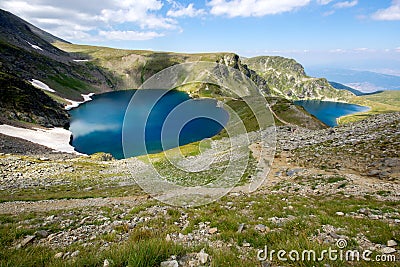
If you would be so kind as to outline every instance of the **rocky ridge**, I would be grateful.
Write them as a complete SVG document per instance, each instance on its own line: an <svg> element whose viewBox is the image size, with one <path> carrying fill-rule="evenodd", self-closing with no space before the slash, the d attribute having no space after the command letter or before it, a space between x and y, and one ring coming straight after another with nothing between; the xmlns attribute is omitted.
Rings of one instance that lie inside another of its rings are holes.
<svg viewBox="0 0 400 267"><path fill-rule="evenodd" d="M242 62L264 79L271 89L271 94L285 98L295 100L318 99L322 100L345 101L349 99L353 94L345 90L338 90L332 87L326 79L322 78L315 78L307 76L302 65L292 59L275 56L259 56L261 57L248 58L242 59Z"/></svg>

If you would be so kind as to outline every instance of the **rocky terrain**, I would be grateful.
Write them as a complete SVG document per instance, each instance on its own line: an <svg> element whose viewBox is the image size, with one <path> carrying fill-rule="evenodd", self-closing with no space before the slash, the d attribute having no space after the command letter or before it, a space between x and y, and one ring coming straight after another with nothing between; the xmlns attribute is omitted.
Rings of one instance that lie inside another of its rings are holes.
<svg viewBox="0 0 400 267"><path fill-rule="evenodd" d="M337 249L337 242L346 242L346 249L361 251L370 250L373 256L384 255L388 260L378 266L393 266L399 263L400 220L399 205L400 195L398 150L400 151L399 113L390 113L372 117L366 121L328 129L311 130L293 125L277 127L277 152L272 168L263 186L254 193L232 192L216 202L200 207L172 207L152 199L137 186L131 176L129 160L114 160L105 154L80 157L50 156L41 153L31 156L0 154L0 261L1 265L26 266L44 265L49 266L145 266L224 266L285 266L288 262L292 266L303 266L301 261L282 262L277 259L259 261L256 256L258 251L267 245L269 249L313 249L317 251L330 248ZM348 266L349 262L324 259L321 266ZM351 261L354 266L370 266L371 262ZM318 262L309 261L310 266Z"/></svg>

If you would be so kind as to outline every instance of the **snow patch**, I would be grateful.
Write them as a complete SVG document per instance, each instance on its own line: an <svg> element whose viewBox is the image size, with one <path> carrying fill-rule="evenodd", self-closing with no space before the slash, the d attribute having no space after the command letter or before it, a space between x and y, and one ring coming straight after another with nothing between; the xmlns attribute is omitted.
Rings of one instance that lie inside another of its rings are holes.
<svg viewBox="0 0 400 267"><path fill-rule="evenodd" d="M52 89L46 84L38 80L34 79L31 79L33 80L29 82L35 87L46 91L53 92L53 93L56 92L54 89Z"/></svg>
<svg viewBox="0 0 400 267"><path fill-rule="evenodd" d="M90 93L86 95L82 94L80 95L83 97L83 101L75 101L67 99L64 99L69 102L70 102L70 104L65 106L65 110L70 110L70 109L78 107L81 104L92 100L92 98L91 98L94 94L95 93Z"/></svg>
<svg viewBox="0 0 400 267"><path fill-rule="evenodd" d="M37 50L43 51L44 50L40 47L36 45L32 44L31 43L27 41L28 44L33 48Z"/></svg>
<svg viewBox="0 0 400 267"><path fill-rule="evenodd" d="M45 146L59 152L71 153L76 154L81 154L74 149L69 143L72 132L62 128L43 129L35 128L34 130L21 128L16 127L8 125L0 125L0 133L3 134L27 140L31 142Z"/></svg>

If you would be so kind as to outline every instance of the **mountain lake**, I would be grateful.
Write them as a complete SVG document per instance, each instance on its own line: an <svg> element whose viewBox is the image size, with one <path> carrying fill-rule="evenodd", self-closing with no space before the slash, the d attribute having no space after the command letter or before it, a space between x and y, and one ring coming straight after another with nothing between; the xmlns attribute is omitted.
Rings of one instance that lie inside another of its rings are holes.
<svg viewBox="0 0 400 267"><path fill-rule="evenodd" d="M112 154L117 159L159 152L214 136L220 132L229 120L229 115L227 111L217 106L217 101L213 99L191 99L187 93L173 90L164 90L153 89L149 90L133 90L119 91L96 95L92 97L92 101L85 103L70 111L71 120L69 129L72 133L72 144L76 151L87 154L92 154L98 152L104 152Z"/></svg>
<svg viewBox="0 0 400 267"><path fill-rule="evenodd" d="M368 107L351 104L346 103L326 101L314 100L300 100L298 101L294 101L295 104L304 107L306 111L313 115L323 122L327 125L331 127L337 126L337 118L347 115L355 113L368 111L370 108Z"/></svg>

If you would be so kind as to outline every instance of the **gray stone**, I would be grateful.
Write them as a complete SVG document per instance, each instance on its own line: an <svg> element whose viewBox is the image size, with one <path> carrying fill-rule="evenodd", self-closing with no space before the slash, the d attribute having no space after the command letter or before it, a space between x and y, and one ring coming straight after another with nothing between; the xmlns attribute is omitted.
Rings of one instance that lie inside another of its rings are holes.
<svg viewBox="0 0 400 267"><path fill-rule="evenodd" d="M110 265L110 264L109 260L105 259L103 265L103 267L109 267Z"/></svg>
<svg viewBox="0 0 400 267"><path fill-rule="evenodd" d="M23 241L21 241L20 245L21 247L25 247L28 244L32 242L34 241L32 240L34 240L36 236L32 235L29 235L25 237Z"/></svg>
<svg viewBox="0 0 400 267"><path fill-rule="evenodd" d="M209 234L213 234L218 232L218 231L217 227L212 227L214 228L210 228L208 231Z"/></svg>
<svg viewBox="0 0 400 267"><path fill-rule="evenodd" d="M294 176L294 175L303 171L303 169L297 168L295 169L289 170L286 172L287 176Z"/></svg>
<svg viewBox="0 0 400 267"><path fill-rule="evenodd" d="M71 252L71 257L75 257L79 255L81 253L79 252L81 251L78 250L74 251L72 254Z"/></svg>
<svg viewBox="0 0 400 267"><path fill-rule="evenodd" d="M171 261L167 261L161 262L160 267L177 267L179 266L177 260L169 260Z"/></svg>
<svg viewBox="0 0 400 267"><path fill-rule="evenodd" d="M368 175L371 176L376 176L380 174L380 171L378 170L370 170L372 171L368 172Z"/></svg>
<svg viewBox="0 0 400 267"><path fill-rule="evenodd" d="M45 230L40 230L38 231L34 234L38 237L45 238L49 236L49 233Z"/></svg>
<svg viewBox="0 0 400 267"><path fill-rule="evenodd" d="M397 246L397 242L394 240L389 240L388 242L387 240L387 245L388 247L392 247Z"/></svg>
<svg viewBox="0 0 400 267"><path fill-rule="evenodd" d="M380 251L384 254L390 254L396 252L396 249L390 247L386 247L384 248Z"/></svg>
<svg viewBox="0 0 400 267"><path fill-rule="evenodd" d="M255 226L255 230L259 231L260 232L268 232L270 229L266 226L262 224L259 224Z"/></svg>
<svg viewBox="0 0 400 267"><path fill-rule="evenodd" d="M52 216L48 216L46 219L47 221L51 221L54 220L55 216L56 215L50 215Z"/></svg>
<svg viewBox="0 0 400 267"><path fill-rule="evenodd" d="M243 231L244 227L245 224L241 223L238 228L237 233L241 233Z"/></svg>
<svg viewBox="0 0 400 267"><path fill-rule="evenodd" d="M364 208L363 208L359 210L359 213L366 215L369 215L370 213L370 211L368 209Z"/></svg>
<svg viewBox="0 0 400 267"><path fill-rule="evenodd" d="M334 232L331 232L329 233L332 238L337 239L341 238L339 235Z"/></svg>
<svg viewBox="0 0 400 267"><path fill-rule="evenodd" d="M201 264L205 264L208 260L209 255L203 251L205 250L203 248L197 255L197 257L199 260Z"/></svg>
<svg viewBox="0 0 400 267"><path fill-rule="evenodd" d="M171 237L170 234L167 234L166 239L167 242L171 241Z"/></svg>
<svg viewBox="0 0 400 267"><path fill-rule="evenodd" d="M345 214L344 213L339 211L339 212L334 213L338 216L344 216Z"/></svg>
<svg viewBox="0 0 400 267"><path fill-rule="evenodd" d="M54 257L56 259L62 258L64 254L63 252L59 252L55 254Z"/></svg>

